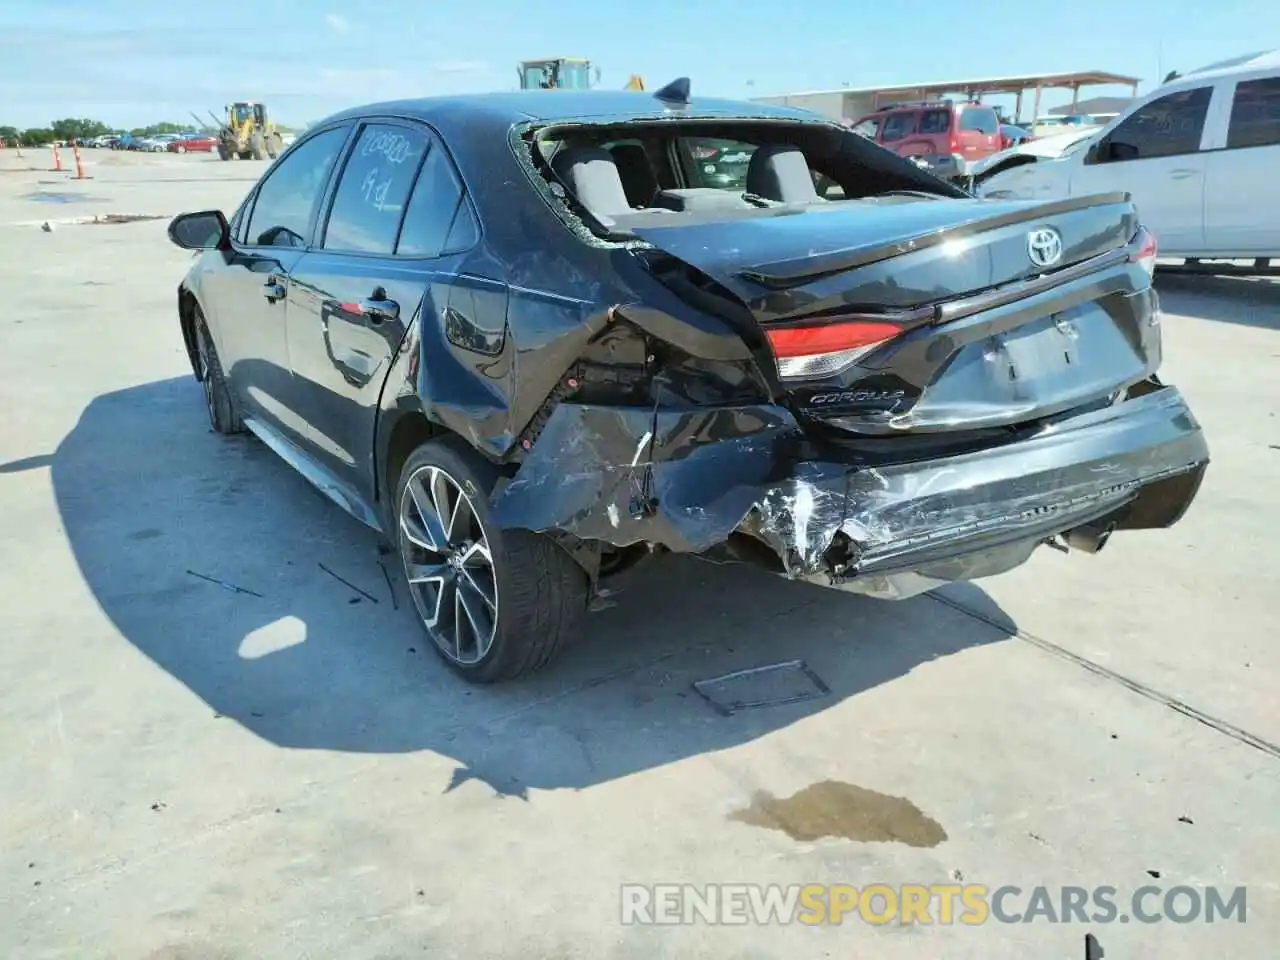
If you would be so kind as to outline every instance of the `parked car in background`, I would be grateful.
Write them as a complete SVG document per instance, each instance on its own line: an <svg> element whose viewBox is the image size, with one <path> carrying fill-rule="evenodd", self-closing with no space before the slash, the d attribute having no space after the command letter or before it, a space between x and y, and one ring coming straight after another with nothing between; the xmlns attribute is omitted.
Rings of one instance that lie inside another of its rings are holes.
<svg viewBox="0 0 1280 960"><path fill-rule="evenodd" d="M171 144L176 142L183 138L186 134L159 134L146 138L146 145L144 149L150 152L166 152Z"/></svg>
<svg viewBox="0 0 1280 960"><path fill-rule="evenodd" d="M1013 124L1003 123L999 126L1001 150L1006 150L1033 139L1031 132L1024 128Z"/></svg>
<svg viewBox="0 0 1280 960"><path fill-rule="evenodd" d="M1068 128L1069 132L1047 137L1030 139L991 156L973 165L970 172L971 186L978 186L1000 173L1025 165L1058 158L1095 137L1098 131L1093 128Z"/></svg>
<svg viewBox="0 0 1280 960"><path fill-rule="evenodd" d="M251 431L333 500L394 543L414 615L447 665L472 682L500 681L543 666L574 631L603 583L658 552L747 564L844 591L901 599L947 582L989 576L1021 565L1043 543L1096 553L1114 532L1172 526L1194 499L1209 457L1202 431L1178 390L1157 380L1162 338L1151 279L1156 249L1127 196L1110 194L1045 204L977 199L811 111L688 97L686 85L672 84L653 99L622 92L528 91L383 103L347 111L312 126L267 171L233 215L203 211L174 218L168 235L181 248L202 251L177 289L177 324L215 432ZM748 153L744 184L721 182L706 160Z"/></svg>
<svg viewBox="0 0 1280 960"><path fill-rule="evenodd" d="M219 142L218 138L210 134L195 133L181 136L169 142L166 148L169 152L181 154L192 152L211 152L215 151Z"/></svg>
<svg viewBox="0 0 1280 960"><path fill-rule="evenodd" d="M855 122L854 131L907 158L945 180L967 177L971 164L1001 150L999 117L993 108L982 104L943 100L894 104Z"/></svg>
<svg viewBox="0 0 1280 960"><path fill-rule="evenodd" d="M1114 191L1129 193L1160 244L1163 256L1198 259L1266 259L1280 256L1280 57L1273 52L1232 66L1186 74L1135 101L1117 119L1091 136L1084 148L1070 149L1058 158L1025 164L993 174L978 187L980 195L990 198L1056 200Z"/></svg>
<svg viewBox="0 0 1280 960"><path fill-rule="evenodd" d="M1071 114L1073 115L1055 116L1050 115L1035 118L1031 128L1033 135L1037 137L1050 136L1065 132L1066 128L1081 127L1096 127L1100 125L1095 118L1087 114Z"/></svg>

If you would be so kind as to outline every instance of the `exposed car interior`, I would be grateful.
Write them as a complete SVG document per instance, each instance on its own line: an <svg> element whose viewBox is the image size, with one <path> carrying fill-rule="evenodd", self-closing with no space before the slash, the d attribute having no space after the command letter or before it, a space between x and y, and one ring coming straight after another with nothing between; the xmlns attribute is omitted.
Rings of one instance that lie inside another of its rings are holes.
<svg viewBox="0 0 1280 960"><path fill-rule="evenodd" d="M574 205L600 233L626 236L629 227L683 222L720 220L816 209L838 201L876 197L900 201L966 195L840 126L826 123L716 123L708 121L666 122L660 125L580 126L538 131L535 150L548 180L561 182Z"/></svg>

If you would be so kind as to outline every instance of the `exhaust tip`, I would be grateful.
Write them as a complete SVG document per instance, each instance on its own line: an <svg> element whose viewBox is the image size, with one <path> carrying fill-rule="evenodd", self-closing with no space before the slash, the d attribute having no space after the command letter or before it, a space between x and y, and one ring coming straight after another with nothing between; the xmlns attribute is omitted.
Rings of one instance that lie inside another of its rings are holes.
<svg viewBox="0 0 1280 960"><path fill-rule="evenodd" d="M1091 554L1097 554L1105 547L1110 537L1117 527L1113 521L1103 526L1092 524L1086 524L1063 533L1062 538L1070 548Z"/></svg>

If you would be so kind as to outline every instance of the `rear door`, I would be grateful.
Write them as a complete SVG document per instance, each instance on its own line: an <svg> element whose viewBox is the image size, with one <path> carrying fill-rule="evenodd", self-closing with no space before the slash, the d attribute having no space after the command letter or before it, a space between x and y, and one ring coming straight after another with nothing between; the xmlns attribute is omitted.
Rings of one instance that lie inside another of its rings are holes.
<svg viewBox="0 0 1280 960"><path fill-rule="evenodd" d="M350 132L347 125L316 132L269 170L239 219L231 248L221 254L225 263L201 277L206 309L212 311L211 327L223 368L245 412L296 443L302 442L306 432L298 413L286 338L287 288L290 273L303 254L335 163Z"/></svg>
<svg viewBox="0 0 1280 960"><path fill-rule="evenodd" d="M1072 197L1120 190L1131 194L1143 223L1154 233L1163 254L1180 255L1200 253L1205 245L1205 177L1207 156L1201 149L1214 90L1212 83L1159 96L1138 107L1099 140L1098 147L1090 149L1072 169L1070 187Z"/></svg>
<svg viewBox="0 0 1280 960"><path fill-rule="evenodd" d="M365 503L372 501L374 429L384 380L405 333L421 309L423 322L440 322L449 304L450 288L463 252L473 246L479 233L456 170L439 139L425 126L397 120L376 120L361 126L334 190L329 211L317 229L318 242L292 270L289 351L314 454L340 484Z"/></svg>
<svg viewBox="0 0 1280 960"><path fill-rule="evenodd" d="M1205 235L1207 252L1229 254L1280 254L1280 75L1226 83L1223 95L1230 98L1224 139L1208 156L1205 178Z"/></svg>
<svg viewBox="0 0 1280 960"><path fill-rule="evenodd" d="M927 153L938 155L950 154L953 117L951 110L944 108L934 108L923 111L919 123L919 137L928 143Z"/></svg>

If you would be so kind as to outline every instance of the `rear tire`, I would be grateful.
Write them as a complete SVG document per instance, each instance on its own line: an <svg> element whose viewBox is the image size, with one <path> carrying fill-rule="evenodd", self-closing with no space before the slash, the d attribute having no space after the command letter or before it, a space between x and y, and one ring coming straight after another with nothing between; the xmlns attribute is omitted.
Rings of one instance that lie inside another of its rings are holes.
<svg viewBox="0 0 1280 960"><path fill-rule="evenodd" d="M215 149L220 160L225 161L232 159L232 154L225 144L219 143Z"/></svg>
<svg viewBox="0 0 1280 960"><path fill-rule="evenodd" d="M233 396L227 383L217 353L201 310L198 306L194 306L192 323L197 347L198 378L203 387L207 411L212 429L217 433L227 435L242 433L245 428Z"/></svg>
<svg viewBox="0 0 1280 960"><path fill-rule="evenodd" d="M588 606L587 574L550 537L523 530L497 528L489 519L488 498L498 477L496 468L457 441L433 439L417 448L407 459L395 488L395 539L416 615L437 653L452 670L469 682L484 684L513 679L546 666L575 632Z"/></svg>

